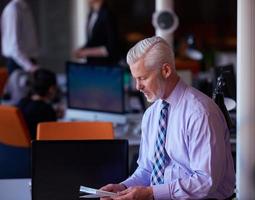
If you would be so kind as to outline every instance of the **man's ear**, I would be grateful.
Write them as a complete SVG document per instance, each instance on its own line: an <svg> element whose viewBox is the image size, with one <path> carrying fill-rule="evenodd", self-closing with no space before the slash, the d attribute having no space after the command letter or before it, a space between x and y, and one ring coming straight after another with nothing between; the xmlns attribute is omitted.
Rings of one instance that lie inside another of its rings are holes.
<svg viewBox="0 0 255 200"><path fill-rule="evenodd" d="M169 63L165 63L165 65L164 63L161 69L162 76L166 79L167 78L171 75L172 71L172 68L170 64Z"/></svg>

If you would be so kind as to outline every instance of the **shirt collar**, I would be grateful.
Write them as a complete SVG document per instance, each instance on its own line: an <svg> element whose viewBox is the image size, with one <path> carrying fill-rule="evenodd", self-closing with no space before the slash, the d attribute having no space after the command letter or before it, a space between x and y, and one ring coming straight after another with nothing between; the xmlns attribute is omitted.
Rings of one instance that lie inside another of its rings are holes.
<svg viewBox="0 0 255 200"><path fill-rule="evenodd" d="M166 101L171 105L171 108L175 108L179 102L183 95L187 87L188 87L185 82L184 82L180 79L171 93L165 100Z"/></svg>

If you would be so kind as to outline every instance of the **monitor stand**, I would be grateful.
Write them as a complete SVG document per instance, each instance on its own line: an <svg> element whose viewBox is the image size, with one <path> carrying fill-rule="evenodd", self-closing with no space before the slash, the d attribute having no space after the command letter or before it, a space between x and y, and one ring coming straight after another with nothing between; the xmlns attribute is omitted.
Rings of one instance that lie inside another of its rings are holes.
<svg viewBox="0 0 255 200"><path fill-rule="evenodd" d="M67 121L104 121L111 122L115 124L124 124L127 122L127 118L125 114L109 113L100 112L92 111L81 110L68 108L66 112L65 119Z"/></svg>

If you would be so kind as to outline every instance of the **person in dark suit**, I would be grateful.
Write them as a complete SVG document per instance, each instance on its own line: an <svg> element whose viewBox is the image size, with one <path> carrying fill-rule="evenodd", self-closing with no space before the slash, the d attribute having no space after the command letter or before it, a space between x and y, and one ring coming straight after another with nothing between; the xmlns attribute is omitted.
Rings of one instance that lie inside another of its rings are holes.
<svg viewBox="0 0 255 200"><path fill-rule="evenodd" d="M108 8L106 0L89 0L89 4L91 8L90 12L88 16L87 31L87 43L82 48L78 49L75 53L75 58L87 58L87 63L92 64L113 64L117 63L119 59L118 36L117 25L115 19L113 15Z"/></svg>

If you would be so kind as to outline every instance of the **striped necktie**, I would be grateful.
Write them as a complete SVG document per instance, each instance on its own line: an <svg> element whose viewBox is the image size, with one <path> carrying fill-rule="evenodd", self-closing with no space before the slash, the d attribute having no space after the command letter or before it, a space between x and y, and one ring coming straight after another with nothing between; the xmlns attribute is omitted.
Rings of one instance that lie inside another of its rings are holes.
<svg viewBox="0 0 255 200"><path fill-rule="evenodd" d="M168 111L169 103L168 103L165 101L163 101L161 106L162 106L160 114L159 125L158 136L157 134L156 145L155 149L154 160L153 169L151 177L151 185L162 184L164 183L164 174L166 158L165 157L165 147L166 133L167 125Z"/></svg>

